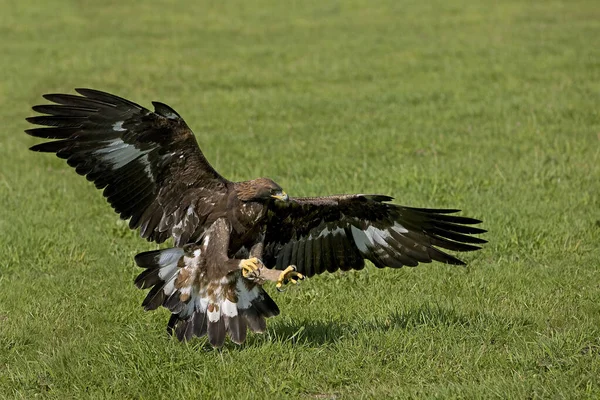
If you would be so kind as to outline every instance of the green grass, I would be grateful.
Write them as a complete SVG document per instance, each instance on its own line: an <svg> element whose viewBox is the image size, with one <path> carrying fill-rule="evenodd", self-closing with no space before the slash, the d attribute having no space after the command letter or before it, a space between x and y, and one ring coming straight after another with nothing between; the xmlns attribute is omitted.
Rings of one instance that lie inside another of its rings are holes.
<svg viewBox="0 0 600 400"><path fill-rule="evenodd" d="M48 2L0 0L0 301L0 398L346 398L600 398L600 9L596 1L480 2L472 0L444 1L243 2L93 1ZM269 287L282 311L263 336L251 335L244 346L228 344L221 352L210 349L204 339L182 344L165 336L166 310L145 314L140 305L145 294L131 284L138 271L131 258L138 252L155 248L119 221L97 190L55 157L26 151L39 140L24 135L31 106L41 102L41 93L69 91L84 86L110 91L146 105L157 99L178 109L195 132L208 159L227 178L239 180L265 175L276 179L291 196L365 191L394 195L400 204L425 207L460 207L466 215L484 219L489 243L481 252L465 255L468 268L434 264L399 270L367 270L314 277L280 295Z"/></svg>

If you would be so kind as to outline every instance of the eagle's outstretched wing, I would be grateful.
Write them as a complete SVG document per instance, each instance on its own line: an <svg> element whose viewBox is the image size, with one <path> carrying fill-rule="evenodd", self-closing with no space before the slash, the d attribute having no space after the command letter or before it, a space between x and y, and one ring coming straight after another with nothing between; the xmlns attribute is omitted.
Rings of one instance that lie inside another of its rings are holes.
<svg viewBox="0 0 600 400"><path fill-rule="evenodd" d="M419 262L427 263L433 260L445 263L463 265L462 261L440 250L469 251L480 249L475 244L481 244L487 241L469 235L482 233L486 230L471 226L482 222L476 219L451 215L460 210L411 208L387 203L392 197L380 195L343 195L336 196L309 198L291 198L287 204L277 203L270 212L265 235L263 259L265 265L271 268L284 269L289 265L295 265L300 273L310 276L327 271L362 269L366 258L378 267L389 267L416 266Z"/></svg>
<svg viewBox="0 0 600 400"><path fill-rule="evenodd" d="M175 111L165 104L154 102L155 112L127 100L107 93L89 89L75 89L81 96L66 94L48 94L43 97L56 104L34 106L33 110L46 115L27 118L29 122L47 127L30 129L25 132L32 136L56 140L35 145L30 150L42 152L51 152L66 160L80 175L84 175L98 187L118 214L124 219L130 219L129 226L133 229L140 227L140 236L160 243L173 236L178 247L201 235L204 223L214 204L226 194L228 182L213 169L201 152L193 134L185 122Z"/></svg>

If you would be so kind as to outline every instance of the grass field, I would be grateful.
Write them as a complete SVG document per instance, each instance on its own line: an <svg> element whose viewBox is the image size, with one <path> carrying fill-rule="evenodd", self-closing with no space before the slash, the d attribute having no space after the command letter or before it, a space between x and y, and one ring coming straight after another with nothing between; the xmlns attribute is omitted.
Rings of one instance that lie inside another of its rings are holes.
<svg viewBox="0 0 600 400"><path fill-rule="evenodd" d="M0 379L0 398L184 398L537 398L600 398L600 9L596 1L432 1L247 2L91 1L49 2L0 0ZM463 208L465 215L483 219L489 243L481 252L466 254L467 268L435 264L397 270L367 270L314 277L280 295L269 287L283 314L269 321L268 333L214 352L202 339L183 344L166 337L167 310L145 313L139 305L146 294L131 283L139 271L132 258L136 253L157 247L128 230L93 187L54 156L30 153L26 148L40 141L23 134L32 104L40 104L42 93L71 91L75 86L107 90L148 106L151 100L161 100L178 110L194 130L207 157L223 175L234 181L269 175L294 196L355 192L390 194L406 206Z"/></svg>

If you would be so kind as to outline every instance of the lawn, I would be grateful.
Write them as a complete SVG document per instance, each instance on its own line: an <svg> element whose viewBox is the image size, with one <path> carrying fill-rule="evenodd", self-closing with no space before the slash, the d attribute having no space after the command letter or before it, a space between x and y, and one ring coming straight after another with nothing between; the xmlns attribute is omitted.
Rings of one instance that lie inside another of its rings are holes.
<svg viewBox="0 0 600 400"><path fill-rule="evenodd" d="M0 1L0 391L0 398L142 398L295 398L318 399L371 398L600 398L600 9L596 1L326 1L285 2L272 0L215 2L131 1ZM280 293L267 286L283 313L269 322L266 335L250 335L245 346L229 343L220 351L212 350L202 338L183 344L166 336L167 310L145 313L140 305L146 293L132 286L139 271L132 259L137 252L158 248L127 229L95 188L54 156L29 152L26 148L41 141L23 134L32 105L42 103L43 92L71 92L75 86L107 90L147 106L155 99L173 106L193 129L207 158L226 177L235 181L269 175L293 196L363 192L393 195L397 203L411 206L461 208L464 215L483 219L489 242L482 251L463 255L468 267L429 264L396 270L369 267L362 271L318 276Z"/></svg>

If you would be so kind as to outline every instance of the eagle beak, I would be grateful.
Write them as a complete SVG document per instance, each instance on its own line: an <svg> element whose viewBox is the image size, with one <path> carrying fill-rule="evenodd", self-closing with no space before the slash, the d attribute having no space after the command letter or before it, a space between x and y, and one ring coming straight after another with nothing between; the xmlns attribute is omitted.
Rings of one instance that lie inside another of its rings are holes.
<svg viewBox="0 0 600 400"><path fill-rule="evenodd" d="M289 196L283 191L280 192L271 196L272 197L278 200L280 200L286 202L289 200Z"/></svg>

